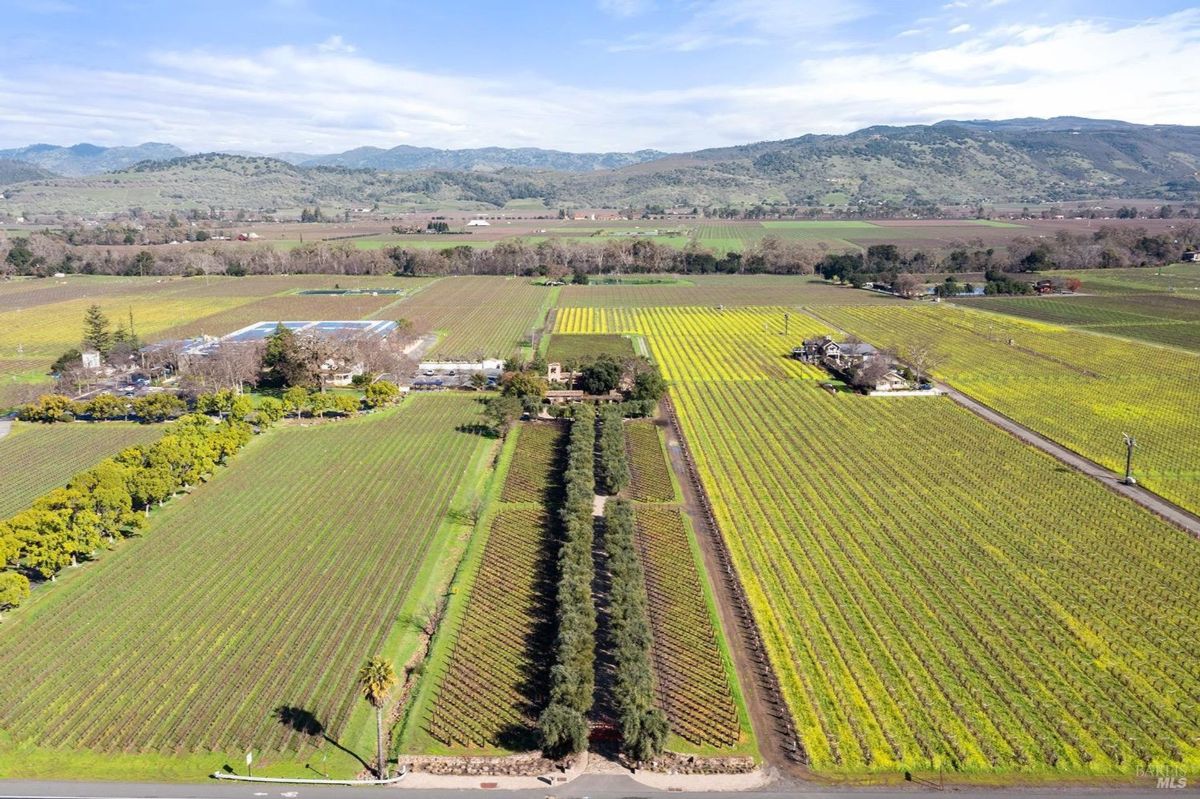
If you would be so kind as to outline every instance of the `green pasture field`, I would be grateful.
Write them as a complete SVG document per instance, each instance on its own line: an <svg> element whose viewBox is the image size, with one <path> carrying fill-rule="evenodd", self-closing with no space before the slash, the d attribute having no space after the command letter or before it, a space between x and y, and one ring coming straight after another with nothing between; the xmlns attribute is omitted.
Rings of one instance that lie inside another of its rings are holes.
<svg viewBox="0 0 1200 799"><path fill-rule="evenodd" d="M6 518L28 507L38 497L54 488L64 486L72 477L130 446L152 442L161 435L161 426L113 421L97 423L75 422L49 424L14 422L9 434L0 439L0 519Z"/></svg>
<svg viewBox="0 0 1200 799"><path fill-rule="evenodd" d="M464 395L411 397L399 408L332 423L277 428L256 439L209 483L155 511L144 534L38 590L29 605L7 615L0 640L0 776L197 780L254 750L256 774L306 776L305 763L317 763L336 776L354 776L374 749L374 716L355 689L355 672L364 659L377 653L393 660L399 673L419 643L414 620L448 582L474 527L465 521L483 489L496 441L462 430L477 419L479 405Z"/></svg>
<svg viewBox="0 0 1200 799"><path fill-rule="evenodd" d="M1080 279L1083 285L1080 291L1091 294L1133 294L1162 292L1187 297L1196 296L1200 291L1200 266L1194 263L1178 263L1163 267L1143 267L1097 270L1057 271L1047 274L1052 277L1074 277Z"/></svg>
<svg viewBox="0 0 1200 799"><path fill-rule="evenodd" d="M549 362L568 363L574 361L589 360L603 354L613 356L619 359L635 356L633 343L628 337L617 335L558 335L549 336L549 344L544 357Z"/></svg>
<svg viewBox="0 0 1200 799"><path fill-rule="evenodd" d="M1083 295L1056 297L1037 297L991 298L955 301L967 307L1124 337L1196 350L1200 350L1200 295L1160 292L1151 293Z"/></svg>

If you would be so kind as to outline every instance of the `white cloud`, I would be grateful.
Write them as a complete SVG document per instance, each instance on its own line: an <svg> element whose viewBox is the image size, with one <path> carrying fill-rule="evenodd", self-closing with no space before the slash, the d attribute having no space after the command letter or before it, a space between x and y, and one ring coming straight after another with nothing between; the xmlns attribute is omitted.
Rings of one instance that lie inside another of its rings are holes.
<svg viewBox="0 0 1200 799"><path fill-rule="evenodd" d="M634 50L663 51L692 51L730 45L761 45L771 41L781 41L828 30L869 15L869 9L859 0L843 0L839 2L820 0L696 0L689 6L692 12L678 28L666 33L639 33L609 44L608 50L615 52Z"/></svg>
<svg viewBox="0 0 1200 799"><path fill-rule="evenodd" d="M649 10L653 4L648 0L598 0L597 5L601 11L610 15L623 18L636 16Z"/></svg>
<svg viewBox="0 0 1200 799"><path fill-rule="evenodd" d="M341 35L333 35L317 46L318 52L329 53L354 53L357 48L345 42Z"/></svg>
<svg viewBox="0 0 1200 799"><path fill-rule="evenodd" d="M782 59L769 82L696 84L682 89L657 88L650 82L631 88L588 88L530 75L507 74L502 78L435 73L382 63L355 52L341 39L313 47L284 46L243 54L197 51L156 53L143 71L103 71L38 65L0 70L0 147L36 142L119 144L148 140L171 141L190 149L337 151L360 145L537 146L574 150L689 149L787 137L809 132L845 132L872 124L930 122L942 119L1074 115L1196 125L1200 85L1191 79L1200 42L1200 8L1137 23L1086 21L1001 27L972 31L942 46L905 52L856 50Z"/></svg>
<svg viewBox="0 0 1200 799"><path fill-rule="evenodd" d="M972 26L967 23L962 23L947 31L951 34L963 34L972 30Z"/></svg>

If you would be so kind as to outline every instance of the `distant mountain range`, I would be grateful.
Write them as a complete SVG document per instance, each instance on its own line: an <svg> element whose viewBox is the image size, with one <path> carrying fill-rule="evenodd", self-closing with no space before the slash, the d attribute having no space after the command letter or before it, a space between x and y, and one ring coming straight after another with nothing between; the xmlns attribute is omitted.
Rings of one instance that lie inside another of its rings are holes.
<svg viewBox="0 0 1200 799"><path fill-rule="evenodd" d="M456 150L449 150L401 145L388 150L372 147L361 147L337 154L313 156L295 153L281 153L273 156L300 166L337 166L351 168L367 168L386 171L445 170L494 170L508 168L522 168L571 172L584 172L617 168L658 159L668 154L657 150L641 150L630 153L575 153L534 148L520 148L512 149L496 147Z"/></svg>
<svg viewBox="0 0 1200 799"><path fill-rule="evenodd" d="M85 143L67 147L45 144L36 144L16 149L0 150L0 160L18 161L38 167L61 176L74 177L92 175L123 169L143 161L152 160L166 160L186 155L185 151L171 144L147 143L134 146L103 147Z"/></svg>
<svg viewBox="0 0 1200 799"><path fill-rule="evenodd" d="M186 155L173 145L150 144L121 148L36 146L0 152L1 211L13 214L59 210L82 214L121 211L133 203L154 211L192 207L295 208L316 203L332 208L379 206L383 208L496 208L511 200L540 198L547 207L678 206L769 203L800 205L933 202L942 204L1061 201L1107 197L1157 197L1175 200L1200 198L1200 127L1154 125L1065 117L1052 119L970 120L901 127L875 126L845 135L817 135L676 154L651 151L582 154L529 148L453 150L401 146L389 150L365 147L334 155L278 154L274 157L225 154ZM62 179L27 171L30 167L59 173ZM99 179L87 170L116 170Z"/></svg>

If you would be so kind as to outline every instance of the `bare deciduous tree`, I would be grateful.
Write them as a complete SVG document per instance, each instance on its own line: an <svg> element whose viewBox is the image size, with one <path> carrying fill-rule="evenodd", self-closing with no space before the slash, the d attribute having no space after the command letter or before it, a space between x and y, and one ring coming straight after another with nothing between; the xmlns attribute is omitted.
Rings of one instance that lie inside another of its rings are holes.
<svg viewBox="0 0 1200 799"><path fill-rule="evenodd" d="M905 346L901 352L902 360L911 368L918 383L924 382L925 378L934 370L944 362L944 357L931 339L916 339Z"/></svg>

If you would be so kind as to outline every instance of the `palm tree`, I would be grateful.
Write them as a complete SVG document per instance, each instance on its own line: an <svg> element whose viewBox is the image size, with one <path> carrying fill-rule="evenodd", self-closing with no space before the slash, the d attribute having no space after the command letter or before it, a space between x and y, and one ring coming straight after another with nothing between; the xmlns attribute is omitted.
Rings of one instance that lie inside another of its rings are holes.
<svg viewBox="0 0 1200 799"><path fill-rule="evenodd" d="M375 709L377 725L377 774L379 779L386 779L387 762L384 753L384 745L382 711L389 692L396 682L396 676L391 662L383 658L375 657L366 661L358 673L358 685L363 696Z"/></svg>

